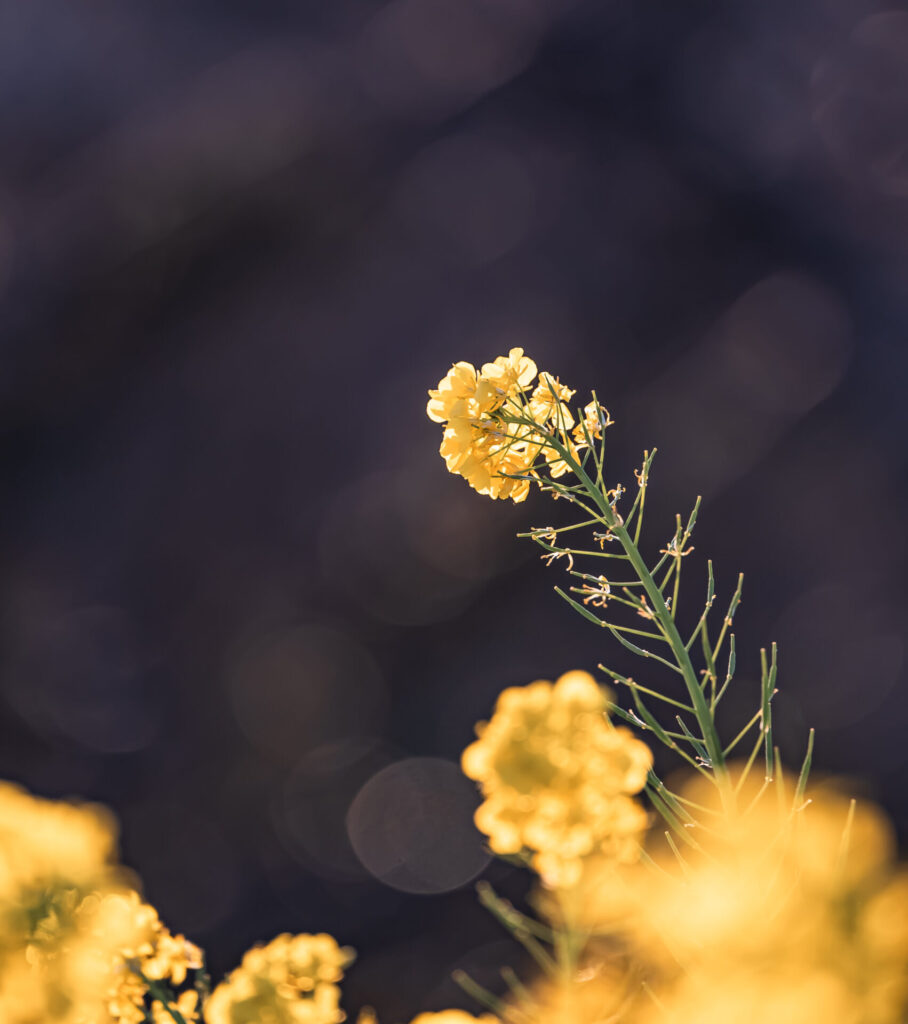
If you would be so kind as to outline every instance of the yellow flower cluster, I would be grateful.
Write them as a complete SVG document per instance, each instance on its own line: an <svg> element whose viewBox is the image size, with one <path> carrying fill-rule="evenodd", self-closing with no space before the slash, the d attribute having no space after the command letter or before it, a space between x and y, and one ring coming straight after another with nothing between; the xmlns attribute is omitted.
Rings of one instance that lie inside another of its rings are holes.
<svg viewBox="0 0 908 1024"><path fill-rule="evenodd" d="M908 872L892 867L893 842L886 820L871 806L859 806L855 812L835 790L819 788L808 793L808 804L792 810L792 796L778 780L760 794L755 785L742 787L740 805L748 812L731 818L721 810L711 783L694 783L683 794L707 811L709 828L691 832L699 851L685 845L680 857L671 850L652 849L654 863L621 870L595 864L577 889L576 915L585 929L624 933L658 1000L642 999L621 1019L636 1024L661 1024L665 1019L709 1024L755 1024L771 1019L776 1024L834 1020L838 1024L902 1024L908 1003Z"/></svg>
<svg viewBox="0 0 908 1024"><path fill-rule="evenodd" d="M419 1013L409 1024L499 1024L498 1018L490 1015L475 1016L460 1010L442 1010L444 1011ZM357 1024L377 1024L377 1017L371 1009L362 1010L357 1019Z"/></svg>
<svg viewBox="0 0 908 1024"><path fill-rule="evenodd" d="M111 862L117 840L112 820L101 808L37 799L13 784L0 783L0 1019L6 1024L36 1024L41 1021L81 1024L102 1019L105 997L115 979L118 949L135 938L131 924L110 913L109 896L124 889Z"/></svg>
<svg viewBox="0 0 908 1024"><path fill-rule="evenodd" d="M121 871L113 862L117 836L112 818L103 808L40 799L9 783L0 783L0 1020L5 1024L35 1024L52 1021L61 1024L140 1024L148 1019L145 1007L148 988L135 969L151 980L182 984L189 969L201 966L201 952L181 937L173 937L159 922L156 912L125 884ZM175 1003L188 1023L196 1019L196 992L187 992ZM152 1003L151 1012L155 1024L173 1020L162 1003Z"/></svg>
<svg viewBox="0 0 908 1024"><path fill-rule="evenodd" d="M153 982L166 982L168 987L180 987L186 980L188 972L202 968L202 954L200 949L180 935L174 936L162 924L155 909L141 901L135 892L114 898L118 911L130 920L134 936L131 944L121 947L120 952L125 969L119 972L108 998L108 1013L117 1024L142 1024L147 1018L145 1009L149 987L143 979ZM199 994L193 989L186 989L171 1003L188 1023L199 1020ZM151 1001L151 1013L155 1024L163 1024L173 1019L164 1003L157 999Z"/></svg>
<svg viewBox="0 0 908 1024"><path fill-rule="evenodd" d="M471 363L458 362L429 394L427 416L445 426L440 451L450 472L463 476L474 489L493 498L509 498L518 503L526 498L532 481L545 466L549 476L558 478L569 470L564 453L576 460L593 439L600 438L606 421L596 401L586 405L582 421L576 423L568 405L575 392L544 371L537 376L537 365L519 348L512 348L507 356L500 356L477 371Z"/></svg>
<svg viewBox="0 0 908 1024"><path fill-rule="evenodd" d="M460 1010L444 1010L446 1011L422 1013L412 1020L411 1024L497 1024L497 1018L487 1015L475 1016Z"/></svg>
<svg viewBox="0 0 908 1024"><path fill-rule="evenodd" d="M37 798L12 783L0 782L0 901L8 907L29 890L41 890L50 879L58 878L72 888L86 890L109 880L112 860L116 850L116 830L112 817L101 807L94 805L76 805Z"/></svg>
<svg viewBox="0 0 908 1024"><path fill-rule="evenodd" d="M484 801L475 813L476 826L489 837L490 848L501 855L531 851L533 866L550 887L570 887L580 876L583 859L597 854L622 863L636 860L648 816L632 796L644 787L652 761L650 749L623 727L616 727L607 719L607 695L588 673L576 671L563 674L554 684L545 680L505 690L499 697L491 722L477 725L478 739L463 752L462 767L467 776L479 782Z"/></svg>
<svg viewBox="0 0 908 1024"><path fill-rule="evenodd" d="M339 1006L340 991L338 984L354 956L350 949L341 947L327 934L302 934L294 936L283 933L266 945L255 947L245 954L241 963L213 992L205 1005L204 1016L207 1024L337 1024L346 1018Z"/></svg>

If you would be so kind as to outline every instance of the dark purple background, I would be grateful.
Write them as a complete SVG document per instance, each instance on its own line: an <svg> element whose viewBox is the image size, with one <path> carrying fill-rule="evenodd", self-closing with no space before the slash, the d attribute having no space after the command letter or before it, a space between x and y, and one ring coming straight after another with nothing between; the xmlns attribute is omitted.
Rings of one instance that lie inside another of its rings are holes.
<svg viewBox="0 0 908 1024"><path fill-rule="evenodd" d="M389 1022L453 1001L450 967L514 958L467 888L434 896L482 867L468 825L471 793L435 762L405 765L403 790L378 788L350 831L399 888L374 881L353 853L344 828L350 801L381 768L404 757L455 759L502 687L620 657L551 593L562 571L544 568L512 533L553 516L541 498L518 508L481 499L443 470L424 394L457 358L481 363L517 344L581 391L596 387L618 422L611 435L615 479L627 482L644 446L659 446L649 510L653 552L699 492L705 504L686 575L690 616L704 591L702 555L711 554L726 596L739 568L748 576L738 627L741 709L751 704L759 643L782 643L777 733L789 763L799 759L807 725L818 726L817 766L862 777L906 833L906 372L908 368L908 11L866 0L427 0L218 3L34 0L0 6L0 479L1 773L48 795L82 794L112 804L122 820L124 853L168 921L208 946L217 973L233 965L246 945L282 930L329 930L362 951L347 988L349 1008L372 1001ZM522 880L498 865L490 876L518 890Z"/></svg>

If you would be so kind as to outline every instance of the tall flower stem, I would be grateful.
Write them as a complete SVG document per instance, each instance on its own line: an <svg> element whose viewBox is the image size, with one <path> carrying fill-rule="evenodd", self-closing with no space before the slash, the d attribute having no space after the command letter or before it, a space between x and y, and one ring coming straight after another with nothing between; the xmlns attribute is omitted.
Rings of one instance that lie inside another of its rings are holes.
<svg viewBox="0 0 908 1024"><path fill-rule="evenodd" d="M727 810L733 810L735 798L726 767L723 749L716 728L713 714L690 658L689 652L681 637L661 591L631 535L612 506L602 488L593 481L578 460L554 437L551 442L568 464L599 511L600 522L620 543L651 604L654 617L671 650L684 681L709 759L709 764Z"/></svg>

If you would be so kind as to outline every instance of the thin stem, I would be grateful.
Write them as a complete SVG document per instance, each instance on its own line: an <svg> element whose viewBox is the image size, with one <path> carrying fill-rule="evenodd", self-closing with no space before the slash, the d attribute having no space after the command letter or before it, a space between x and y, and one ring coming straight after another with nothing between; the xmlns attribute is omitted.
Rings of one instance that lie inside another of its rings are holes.
<svg viewBox="0 0 908 1024"><path fill-rule="evenodd" d="M643 583L659 625L664 632L685 682L710 760L717 773L724 774L724 756L712 716L691 661L689 653L666 606L662 593L652 577L638 549L624 527L616 527L612 529L618 538L638 576Z"/></svg>

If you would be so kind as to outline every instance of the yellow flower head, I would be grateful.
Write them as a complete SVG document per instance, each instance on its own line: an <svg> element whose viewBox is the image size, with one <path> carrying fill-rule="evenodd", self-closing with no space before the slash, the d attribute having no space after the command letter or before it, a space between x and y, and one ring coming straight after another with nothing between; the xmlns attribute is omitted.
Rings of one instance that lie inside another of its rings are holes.
<svg viewBox="0 0 908 1024"><path fill-rule="evenodd" d="M475 1016L460 1010L445 1010L437 1012L422 1013L412 1020L411 1024L498 1024L498 1018L489 1015Z"/></svg>
<svg viewBox="0 0 908 1024"><path fill-rule="evenodd" d="M577 423L573 428L573 437L576 444L582 447L587 445L587 437L591 440L600 440L605 427L609 426L612 422L607 411L600 406L597 402L593 401L584 406L582 421Z"/></svg>
<svg viewBox="0 0 908 1024"><path fill-rule="evenodd" d="M541 423L550 421L566 431L574 426L574 418L567 404L576 392L543 371L539 376L539 381L530 398L529 409L533 419Z"/></svg>
<svg viewBox="0 0 908 1024"><path fill-rule="evenodd" d="M353 957L352 949L340 947L328 934L282 934L266 945L252 948L245 954L241 963L214 991L204 1006L206 1024L337 1024L346 1018L339 1006L340 990L338 985Z"/></svg>
<svg viewBox="0 0 908 1024"><path fill-rule="evenodd" d="M39 1021L79 1024L101 1019L107 992L123 964L117 953L123 943L136 939L135 923L108 915L108 901L126 891L113 859L117 834L112 817L102 808L36 798L11 783L0 783L0 1019L6 1024L29 1024Z"/></svg>
<svg viewBox="0 0 908 1024"><path fill-rule="evenodd" d="M669 1019L702 1022L774 1020L781 1024L833 1020L840 1024L901 1024L908 1001L908 877L892 869L893 843L887 822L871 805L850 806L849 800L827 786L812 787L798 802L780 774L768 785L760 777L741 784L738 811L726 812L713 783L699 778L680 791L700 809L706 827L690 829L692 843L675 852L654 836L649 861L622 868L590 860L573 895L574 924L593 933L623 934L639 963L649 968L662 1012L643 1013L643 1024Z"/></svg>
<svg viewBox="0 0 908 1024"><path fill-rule="evenodd" d="M187 970L201 966L201 951L180 936L174 937L160 924L156 911L125 885L121 870L113 863L116 834L113 818L102 808L35 798L16 786L0 782L0 1019L5 1024L34 1024L38 1021L62 1024L142 1024L146 1019L147 987L135 970L149 978L179 986L186 978ZM195 993L182 994L177 1001L187 1022L194 1021ZM150 1008L156 1023L166 1008L160 1003Z"/></svg>
<svg viewBox="0 0 908 1024"><path fill-rule="evenodd" d="M0 781L0 902L19 900L24 889L43 886L50 879L64 880L71 887L92 887L108 875L116 846L116 827L113 818L104 808L94 805L78 805L33 797L20 787Z"/></svg>
<svg viewBox="0 0 908 1024"><path fill-rule="evenodd" d="M490 383L497 391L502 400L506 397L513 396L516 392L527 389L537 375L537 367L533 360L525 356L522 348L517 347L510 349L508 356L497 357L494 361L483 365L481 378Z"/></svg>
<svg viewBox="0 0 908 1024"><path fill-rule="evenodd" d="M119 951L123 969L119 970L108 994L107 1002L111 1019L119 1024L141 1024L145 1019L145 1009L148 987L142 977L154 982L165 982L168 987L178 987L186 981L188 971L202 968L202 954L200 949L180 935L174 936L162 924L155 909L142 901L135 892L108 898L105 902L108 923L104 926L110 927L115 915L121 920L124 931L132 933L130 940L122 944ZM178 996L175 1004L188 1022L198 1020L195 993L185 992ZM164 1005L156 1001L152 1007L152 1015L163 1020L172 1019Z"/></svg>
<svg viewBox="0 0 908 1024"><path fill-rule="evenodd" d="M493 411L502 404L505 396L499 394L496 388L490 381L481 378L471 363L460 362L453 365L450 371L439 383L438 388L429 391L430 400L427 405L427 415L434 421L439 423L454 419L476 419Z"/></svg>
<svg viewBox="0 0 908 1024"><path fill-rule="evenodd" d="M586 438L577 435L574 417L567 403L575 392L547 372L542 372L534 389L537 366L520 348L512 348L508 354L483 365L479 372L469 362L456 363L435 389L429 391L428 418L445 425L440 451L450 472L463 476L475 490L490 497L524 501L539 470L557 478L571 469L559 447L566 449L574 460L587 445Z"/></svg>
<svg viewBox="0 0 908 1024"><path fill-rule="evenodd" d="M478 739L462 753L463 772L478 782L485 799L475 814L476 826L489 837L490 847L500 855L532 851L533 865L549 886L566 887L577 882L583 858L596 854L620 861L634 861L639 853L641 836L648 822L645 811L631 796L643 789L652 760L650 749L624 728L614 726L606 716L607 696L588 673L576 671L564 674L554 683L543 681L507 689L500 695L492 720L477 727Z"/></svg>

